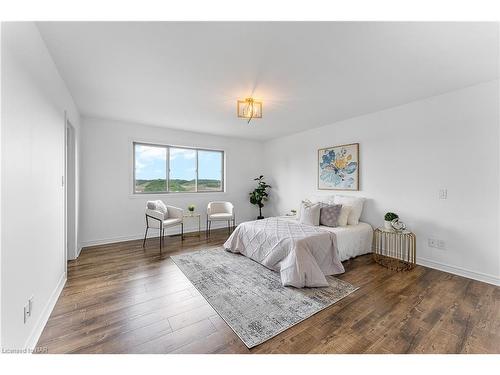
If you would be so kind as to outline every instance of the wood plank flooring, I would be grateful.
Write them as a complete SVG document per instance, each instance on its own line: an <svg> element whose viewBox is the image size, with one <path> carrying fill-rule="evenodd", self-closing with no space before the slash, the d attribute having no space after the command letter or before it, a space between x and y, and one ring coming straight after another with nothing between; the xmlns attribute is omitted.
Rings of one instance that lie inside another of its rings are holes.
<svg viewBox="0 0 500 375"><path fill-rule="evenodd" d="M340 278L360 287L357 291L330 307L251 350L247 348L197 291L172 261L169 255L220 246L227 237L227 230L216 230L208 241L203 237L187 237L182 243L179 236L166 238L166 248L160 258L157 238L148 240L146 250L142 250L142 241L132 241L86 248L77 260L68 263L68 280L38 343L38 347L46 347L49 353L500 353L500 288L487 284L419 266L410 272L399 273L388 270L374 263L369 254L343 263L347 271Z"/></svg>

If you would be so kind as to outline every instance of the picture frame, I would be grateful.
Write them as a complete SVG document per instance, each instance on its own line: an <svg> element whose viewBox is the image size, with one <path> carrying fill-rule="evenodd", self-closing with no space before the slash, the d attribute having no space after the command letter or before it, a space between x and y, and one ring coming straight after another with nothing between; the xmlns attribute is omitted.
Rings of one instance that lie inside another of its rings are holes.
<svg viewBox="0 0 500 375"><path fill-rule="evenodd" d="M359 191L359 143L353 143L349 144L345 144L329 147L318 149L317 184L318 190L338 190Z"/></svg>

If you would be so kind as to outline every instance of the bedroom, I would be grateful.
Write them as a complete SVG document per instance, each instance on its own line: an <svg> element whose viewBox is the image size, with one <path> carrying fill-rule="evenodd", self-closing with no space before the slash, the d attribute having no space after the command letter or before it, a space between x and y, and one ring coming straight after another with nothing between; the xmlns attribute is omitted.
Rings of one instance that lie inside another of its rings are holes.
<svg viewBox="0 0 500 375"><path fill-rule="evenodd" d="M70 21L63 21L2 21L1 347L4 353L165 354L201 353L304 354L500 354L499 121L499 22L286 22Z"/></svg>

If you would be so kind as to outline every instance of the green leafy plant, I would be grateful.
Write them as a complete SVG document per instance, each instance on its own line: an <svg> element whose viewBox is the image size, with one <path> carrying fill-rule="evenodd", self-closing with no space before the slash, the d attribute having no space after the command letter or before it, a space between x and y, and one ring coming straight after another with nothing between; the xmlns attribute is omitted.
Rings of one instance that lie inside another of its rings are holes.
<svg viewBox="0 0 500 375"><path fill-rule="evenodd" d="M194 212L195 208L195 206L191 204L191 205L188 206L188 210L191 212Z"/></svg>
<svg viewBox="0 0 500 375"><path fill-rule="evenodd" d="M249 193L250 203L259 207L259 215L257 219L263 219L262 213L262 209L264 206L264 202L268 200L269 195L267 190L272 187L264 181L264 176L260 175L259 177L254 179L254 181L257 181L257 187L253 191Z"/></svg>
<svg viewBox="0 0 500 375"><path fill-rule="evenodd" d="M400 217L396 214L392 212L387 212L384 217L384 220L387 221L391 221L398 218Z"/></svg>

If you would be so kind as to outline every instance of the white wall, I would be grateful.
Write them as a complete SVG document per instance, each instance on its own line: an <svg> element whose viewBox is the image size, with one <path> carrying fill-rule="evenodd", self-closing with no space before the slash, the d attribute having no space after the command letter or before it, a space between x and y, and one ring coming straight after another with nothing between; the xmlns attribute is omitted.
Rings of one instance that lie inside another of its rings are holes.
<svg viewBox="0 0 500 375"><path fill-rule="evenodd" d="M329 194L317 189L317 150L322 147L360 142L360 192L340 193L368 197L362 219L375 227L382 225L384 212L395 211L417 236L417 258L419 263L493 283L500 283L499 216L499 81L493 81L375 113L292 135L266 143L267 174L273 187L272 200L274 213L282 213L299 206L300 200L311 195ZM427 246L428 237L446 241L446 250L433 249ZM448 200L439 200L438 194L440 188L448 188Z"/></svg>
<svg viewBox="0 0 500 375"><path fill-rule="evenodd" d="M143 125L109 120L86 118L82 119L82 150L81 201L82 213L81 237L83 246L140 238L144 235L145 222L144 211L146 200L161 199L167 204L185 208L191 203L197 207L196 211L202 212L202 227L205 228L205 215L207 202L217 200L226 200L234 203L237 222L257 217L257 209L248 202L248 193L255 185L253 178L261 174L264 168L262 156L263 145L257 142ZM133 177L132 141L151 142L172 145L221 149L226 153L226 193L184 193L132 195ZM184 230L188 231L198 228L191 219ZM178 229L170 228L166 233L175 233ZM153 231L152 236L159 235ZM218 223L219 228L224 223Z"/></svg>
<svg viewBox="0 0 500 375"><path fill-rule="evenodd" d="M1 221L2 225L1 298L2 348L34 347L66 278L64 235L64 192L61 181L64 170L64 127L65 111L75 127L79 129L79 114L67 89L35 25L30 22L2 23L2 84L1 88L2 110L2 154ZM31 296L35 297L31 318L24 325L23 318L23 307Z"/></svg>

